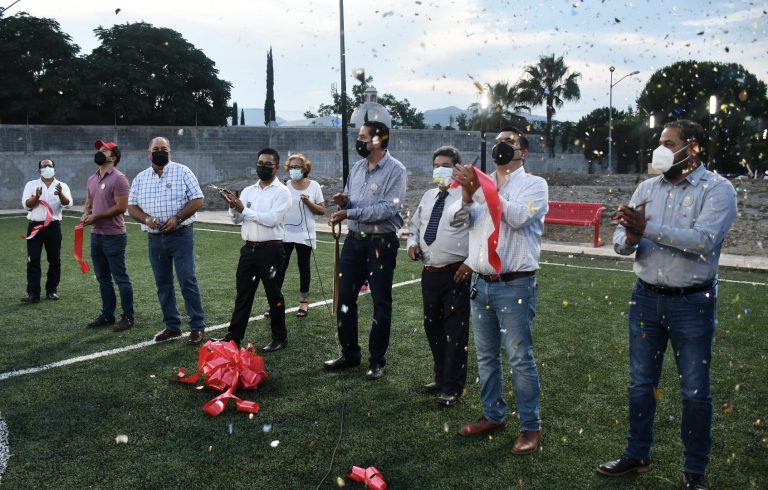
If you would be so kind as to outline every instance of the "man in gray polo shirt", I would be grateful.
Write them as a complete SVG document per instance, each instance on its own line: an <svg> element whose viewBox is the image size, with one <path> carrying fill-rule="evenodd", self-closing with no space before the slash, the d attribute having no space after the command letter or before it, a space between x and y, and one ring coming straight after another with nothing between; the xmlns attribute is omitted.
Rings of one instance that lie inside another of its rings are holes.
<svg viewBox="0 0 768 490"><path fill-rule="evenodd" d="M678 371L682 401L681 436L684 447L684 478L687 489L707 489L705 477L712 441L712 401L710 383L710 368L716 317L718 263L723 242L736 216L737 205L735 190L728 180L706 169L698 156L703 138L703 128L698 124L684 119L666 124L660 136L660 145L653 153L652 165L663 175L646 180L639 185L628 204L622 204L614 216L618 224L613 239L615 252L622 255L635 254L634 271L638 278L631 296L628 320L629 328L630 381L629 392L629 429L626 448L620 458L600 465L596 471L606 476L618 476L630 473L643 473L651 470L650 452L653 440L653 427L658 389L667 343L671 342Z"/></svg>
<svg viewBox="0 0 768 490"><path fill-rule="evenodd" d="M384 376L392 313L392 283L399 243L396 231L405 224L400 214L406 191L406 170L403 164L391 156L387 149L389 141L389 128L380 121L368 121L360 129L355 149L362 158L352 167L344 193L333 195L332 202L342 208L329 218L332 225L347 219L348 232L340 258L340 284L339 303L337 307L338 334L342 356L325 362L325 369L334 370L357 366L361 363L361 350L358 341L358 321L357 296L364 281L368 281L374 305L373 320L369 339L370 365L365 377L371 381Z"/></svg>

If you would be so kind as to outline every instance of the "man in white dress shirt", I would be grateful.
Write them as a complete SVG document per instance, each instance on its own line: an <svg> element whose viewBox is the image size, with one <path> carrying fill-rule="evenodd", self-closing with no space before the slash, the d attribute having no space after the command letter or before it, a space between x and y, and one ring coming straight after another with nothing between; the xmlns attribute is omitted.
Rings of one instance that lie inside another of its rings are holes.
<svg viewBox="0 0 768 490"><path fill-rule="evenodd" d="M263 283L269 305L272 340L262 349L267 352L279 350L287 346L287 332L285 324L285 305L280 286L281 273L279 269L285 261L285 253L282 244L284 237L284 218L291 206L291 193L277 177L279 165L279 153L271 148L264 148L258 152L257 171L259 182L243 189L239 197L227 189L219 193L230 206L229 213L235 223L241 223L241 235L245 243L241 249L236 275L237 296L230 324L224 341L235 341L239 346L244 337L246 326L251 313L254 298L259 282Z"/></svg>
<svg viewBox="0 0 768 490"><path fill-rule="evenodd" d="M424 311L424 328L434 360L434 380L423 387L427 392L437 394L437 405L449 408L456 404L463 391L467 374L467 351L469 324L469 276L463 273L469 268L463 264L468 254L468 211L456 213L454 222L449 222L445 209L455 202L461 201L462 193L460 188L448 189L452 180L453 166L461 163L460 151L450 146L442 146L433 153L433 178L439 186L425 192L411 220L408 242L408 254L411 260L423 260L424 266L421 277L422 294Z"/></svg>
<svg viewBox="0 0 768 490"><path fill-rule="evenodd" d="M27 211L28 227L27 236L34 232L35 228L40 226L34 236L26 240L27 250L27 293L20 301L27 303L39 303L41 294L41 254L44 246L49 264L46 283L46 299L59 300L57 289L60 281L61 269L60 255L62 238L61 225L62 209L70 206L72 202L71 192L67 184L59 181L55 177L55 162L50 159L43 159L38 162L39 179L29 181L25 186L22 197L22 205ZM52 215L49 226L44 226L49 209Z"/></svg>

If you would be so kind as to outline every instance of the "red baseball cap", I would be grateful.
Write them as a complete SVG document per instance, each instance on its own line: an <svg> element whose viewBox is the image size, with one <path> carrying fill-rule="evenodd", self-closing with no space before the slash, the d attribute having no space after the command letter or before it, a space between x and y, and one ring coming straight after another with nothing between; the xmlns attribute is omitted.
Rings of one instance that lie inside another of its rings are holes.
<svg viewBox="0 0 768 490"><path fill-rule="evenodd" d="M105 147L111 151L119 146L113 142L105 142L101 140L97 140L94 144L95 148L99 150L103 147Z"/></svg>

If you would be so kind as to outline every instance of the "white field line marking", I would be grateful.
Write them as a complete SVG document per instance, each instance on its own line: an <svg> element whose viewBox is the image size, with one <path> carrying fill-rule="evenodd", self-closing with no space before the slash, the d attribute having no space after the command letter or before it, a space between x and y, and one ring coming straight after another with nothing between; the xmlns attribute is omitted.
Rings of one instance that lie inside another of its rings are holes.
<svg viewBox="0 0 768 490"><path fill-rule="evenodd" d="M55 362L40 366L0 373L0 381L17 377L29 374L34 374L51 369L118 354L151 346L166 343L149 340L135 344L76 357ZM395 284L391 287L396 288L406 286L420 282L419 278ZM229 322L205 328L207 332L223 329L229 326ZM311 303L308 307L312 308L332 303L331 299ZM249 321L260 320L264 318L263 314L249 318ZM286 309L286 313L292 313L298 311L298 307L294 307ZM170 340L176 340L188 337L189 333L185 333L180 336Z"/></svg>
<svg viewBox="0 0 768 490"><path fill-rule="evenodd" d="M9 461L10 457L9 438L7 425L4 419L0 416L0 481Z"/></svg>

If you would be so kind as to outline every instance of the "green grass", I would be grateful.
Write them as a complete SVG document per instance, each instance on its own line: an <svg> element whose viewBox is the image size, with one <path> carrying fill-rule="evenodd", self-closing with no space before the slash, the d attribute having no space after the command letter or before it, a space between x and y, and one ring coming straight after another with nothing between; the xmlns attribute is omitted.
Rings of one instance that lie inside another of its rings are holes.
<svg viewBox="0 0 768 490"><path fill-rule="evenodd" d="M542 452L522 458L510 454L517 419L510 417L510 429L492 438L466 441L455 434L460 425L482 414L472 342L466 395L454 409L441 410L418 389L431 378L431 357L422 327L420 285L414 284L394 289L394 317L387 375L376 383L363 380L364 367L339 374L324 373L321 362L336 355L335 322L326 306L314 307L306 320L287 315L290 344L286 350L264 356L270 377L259 392L239 392L245 399L259 401L262 411L251 419L231 406L221 415L212 419L200 409L216 393L173 382L177 366L195 367L197 350L177 341L0 381L0 413L9 425L12 456L1 485L11 488L314 488L328 469L339 431L340 412L344 406L344 431L329 478L321 488L337 488L336 479L354 465L379 467L392 489L411 488L678 488L681 480L680 405L675 367L667 355L656 424L653 472L636 478L606 479L594 474L597 463L619 456L624 444L628 374L626 316L633 277L631 263L545 254L539 276L540 294L535 327L535 351L542 379L542 412L545 434ZM136 226L129 226L128 268L135 291L137 327L123 333L83 328L99 311L99 292L93 273L83 276L71 255L73 218L64 221L62 300L25 306L17 300L25 293L23 218L0 219L0 266L3 270L0 373L146 341L163 326L143 236ZM721 278L760 284L721 283L719 319L712 371L714 400L714 444L708 480L713 488L768 488L768 389L765 381L768 365L766 274L723 270ZM209 326L228 322L234 300L234 278L240 235L204 230L238 231L228 226L200 225L196 226L198 275ZM326 297L331 295L332 244L319 243L316 255ZM269 341L269 326L262 320L250 323L246 337L260 347ZM400 254L394 282L419 278L419 267ZM298 282L294 259L283 291L290 307L297 304ZM365 353L371 312L370 297L360 299L362 345ZM314 262L311 301L323 299ZM252 314L260 314L267 305L261 288ZM514 408L510 377L506 376L506 397ZM118 434L127 434L128 444L115 444ZM734 408L730 414L720 410L726 402Z"/></svg>

